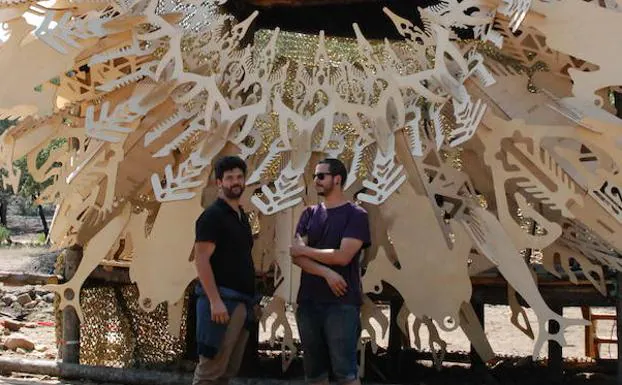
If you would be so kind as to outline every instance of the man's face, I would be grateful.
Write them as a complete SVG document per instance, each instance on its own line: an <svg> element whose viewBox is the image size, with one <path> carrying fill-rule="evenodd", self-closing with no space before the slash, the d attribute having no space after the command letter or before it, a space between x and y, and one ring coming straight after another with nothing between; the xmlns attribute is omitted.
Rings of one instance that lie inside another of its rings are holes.
<svg viewBox="0 0 622 385"><path fill-rule="evenodd" d="M222 190L226 198L231 199L239 199L243 193L245 188L245 177L241 169L238 168L224 172L222 180L217 180L217 184Z"/></svg>
<svg viewBox="0 0 622 385"><path fill-rule="evenodd" d="M323 196L328 196L335 188L339 188L336 185L335 176L330 174L329 165L327 164L318 164L315 169L314 179L315 185L318 195Z"/></svg>

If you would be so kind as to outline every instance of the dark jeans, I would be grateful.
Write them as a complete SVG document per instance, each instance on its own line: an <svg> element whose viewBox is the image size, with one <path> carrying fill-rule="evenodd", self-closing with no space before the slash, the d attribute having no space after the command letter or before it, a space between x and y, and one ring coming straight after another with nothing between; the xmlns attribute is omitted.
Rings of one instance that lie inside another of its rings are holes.
<svg viewBox="0 0 622 385"><path fill-rule="evenodd" d="M296 317L302 344L305 374L308 382L315 383L328 379L330 367L338 383L345 383L358 379L357 348L361 332L360 317L360 307L355 305L302 303L298 306Z"/></svg>

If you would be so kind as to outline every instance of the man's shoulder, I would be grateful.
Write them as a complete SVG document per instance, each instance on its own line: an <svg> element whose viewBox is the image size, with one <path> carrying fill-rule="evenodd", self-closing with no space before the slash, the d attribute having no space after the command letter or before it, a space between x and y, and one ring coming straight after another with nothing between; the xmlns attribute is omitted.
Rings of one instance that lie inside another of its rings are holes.
<svg viewBox="0 0 622 385"><path fill-rule="evenodd" d="M361 206L353 202L348 202L349 207L350 205L350 210L355 213L358 214L367 216L368 214L366 210Z"/></svg>
<svg viewBox="0 0 622 385"><path fill-rule="evenodd" d="M305 207L302 214L305 215L305 214L309 215L318 211L319 209L320 211L323 207L324 206L320 203L317 204L309 205L308 205Z"/></svg>
<svg viewBox="0 0 622 385"><path fill-rule="evenodd" d="M199 218L205 218L222 215L221 214L223 213L222 207L218 204L218 201L215 201L205 208L201 214Z"/></svg>
<svg viewBox="0 0 622 385"><path fill-rule="evenodd" d="M367 215L367 211L361 206L353 202L349 201L344 205L336 208L338 210L344 209L354 213L363 215ZM307 206L303 212L308 214L313 213L320 211L325 211L328 209L321 203L317 203L319 204L311 205Z"/></svg>

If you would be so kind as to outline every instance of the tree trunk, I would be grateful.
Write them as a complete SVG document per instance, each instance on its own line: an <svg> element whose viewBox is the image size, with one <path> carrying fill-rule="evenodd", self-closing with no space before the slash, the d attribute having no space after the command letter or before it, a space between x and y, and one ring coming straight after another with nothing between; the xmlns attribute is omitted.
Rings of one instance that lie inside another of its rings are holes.
<svg viewBox="0 0 622 385"><path fill-rule="evenodd" d="M38 210L39 216L42 222L43 230L44 233L46 238L47 239L49 231L46 218L45 215L42 205L38 205Z"/></svg>
<svg viewBox="0 0 622 385"><path fill-rule="evenodd" d="M616 116L619 118L622 118L622 93L616 92L614 92L614 96L615 106L617 110Z"/></svg>
<svg viewBox="0 0 622 385"><path fill-rule="evenodd" d="M3 198L0 198L0 224L5 227L7 227L7 219L8 201L5 197L1 197Z"/></svg>
<svg viewBox="0 0 622 385"><path fill-rule="evenodd" d="M46 239L48 238L49 230L43 207L40 203L37 206L39 216L41 220L44 234ZM37 193L36 196L34 193L31 197L33 203L36 202L39 194Z"/></svg>

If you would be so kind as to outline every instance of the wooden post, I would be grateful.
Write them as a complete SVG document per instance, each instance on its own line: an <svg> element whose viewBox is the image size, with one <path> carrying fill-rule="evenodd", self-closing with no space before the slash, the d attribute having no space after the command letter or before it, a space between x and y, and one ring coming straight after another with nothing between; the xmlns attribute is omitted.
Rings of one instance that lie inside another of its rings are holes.
<svg viewBox="0 0 622 385"><path fill-rule="evenodd" d="M0 372L5 373L10 373L14 372L59 377L65 379L88 380L100 383L113 383L129 385L149 385L153 384L164 385L169 385L190 384L192 381L192 374L169 371L161 371L141 369L107 367L103 366L91 366L59 362L51 360L42 360L20 359L0 356ZM2 384L6 384L3 380Z"/></svg>
<svg viewBox="0 0 622 385"><path fill-rule="evenodd" d="M391 369L393 379L400 378L401 362L401 352L403 345L403 336L397 321L399 312L404 302L400 295L392 295L390 302L390 322L389 331L388 352L392 362Z"/></svg>
<svg viewBox="0 0 622 385"><path fill-rule="evenodd" d="M484 302L480 299L473 296L471 300L471 304L483 329L485 330L485 306ZM476 370L485 369L486 367L485 363L476 351L474 346L472 343L470 346L470 353L469 353L471 365L471 369Z"/></svg>
<svg viewBox="0 0 622 385"><path fill-rule="evenodd" d="M617 318L616 322L617 332L617 351L618 355L617 364L617 375L616 382L618 385L622 385L622 329L622 273L617 271L616 277L617 289L615 294L616 306L616 312ZM616 110L616 116L622 119L622 93L614 92L614 98Z"/></svg>
<svg viewBox="0 0 622 385"><path fill-rule="evenodd" d="M40 274L20 272L0 271L0 283L2 283L6 286L13 286L38 285L57 284L62 277L56 275L44 274Z"/></svg>
<svg viewBox="0 0 622 385"><path fill-rule="evenodd" d="M67 306L62 312L63 327L62 330L62 337L61 356L64 363L71 363L78 364L80 355L80 322L75 309L71 306ZM77 270L82 257L82 248L74 245L65 252L64 280L67 281L71 279ZM80 293L72 293L79 297Z"/></svg>
<svg viewBox="0 0 622 385"><path fill-rule="evenodd" d="M592 320L591 308L588 306L582 306L581 309L582 313L582 317L590 322L590 324L585 326L584 331L585 337L584 335L585 354L587 357L594 358L596 357L594 342L595 330L594 323Z"/></svg>
<svg viewBox="0 0 622 385"><path fill-rule="evenodd" d="M196 310L197 296L194 289L197 282L195 279L189 286L189 296L186 323L186 332L185 341L186 345L185 354L185 358L189 360L196 361L198 360L198 356L196 344L196 329L197 315Z"/></svg>
<svg viewBox="0 0 622 385"><path fill-rule="evenodd" d="M618 358L617 361L617 374L616 385L622 385L622 331L622 272L617 272L616 276L617 280L617 286L616 284L617 291L615 296L616 300L616 312L617 342L618 340L617 347Z"/></svg>
<svg viewBox="0 0 622 385"><path fill-rule="evenodd" d="M562 383L563 379L563 367L562 363L563 361L562 348L556 341L549 340L548 345L548 365L552 383ZM555 321L549 321L548 329L551 334L560 333L560 325ZM552 304L551 309L558 314L563 315L563 306L556 304Z"/></svg>

